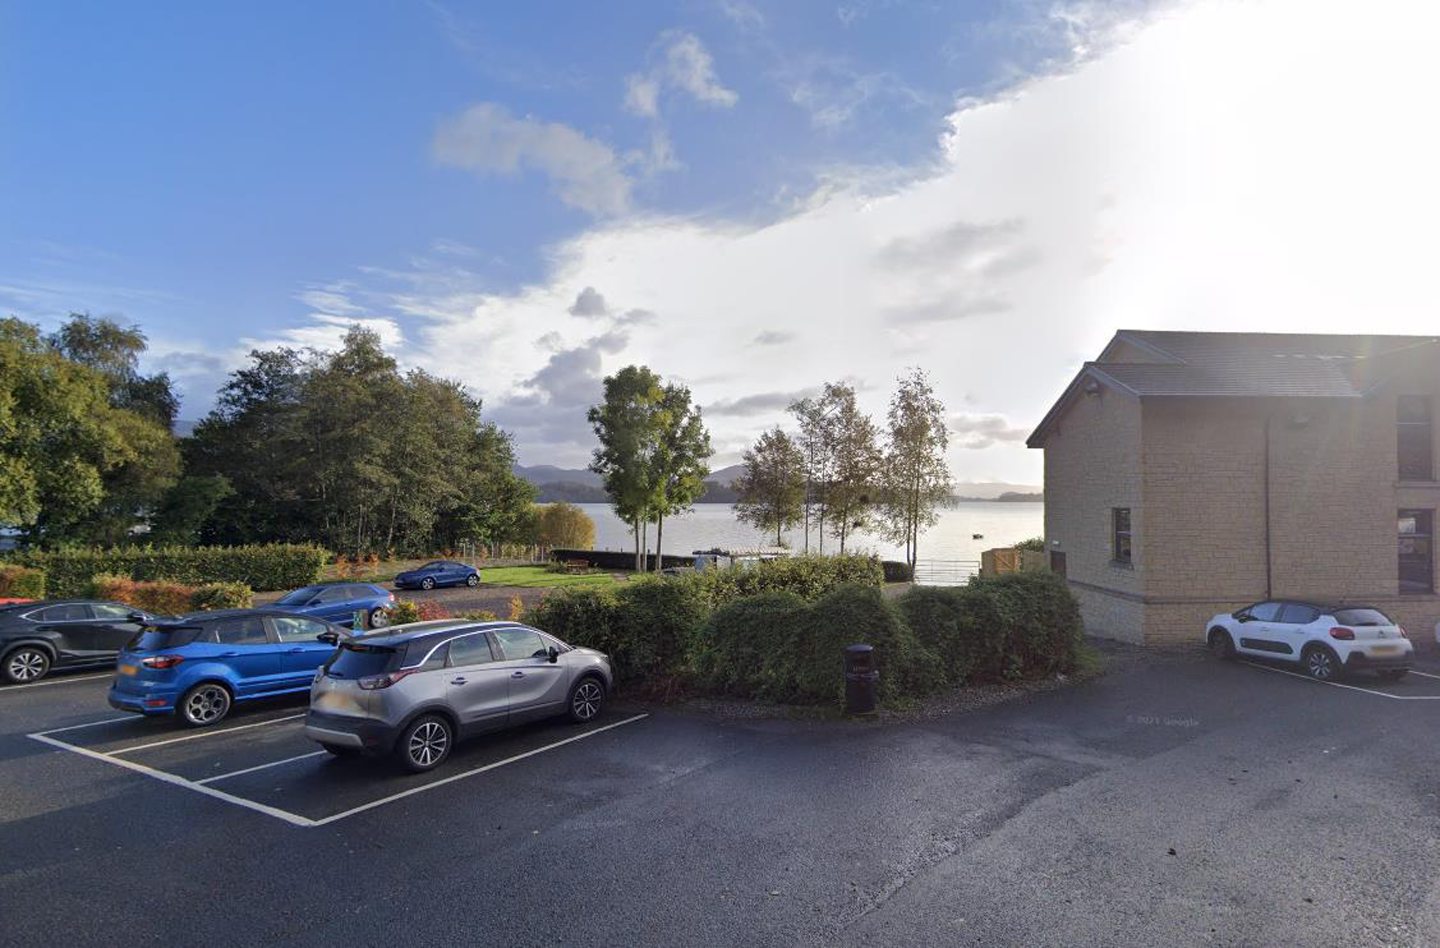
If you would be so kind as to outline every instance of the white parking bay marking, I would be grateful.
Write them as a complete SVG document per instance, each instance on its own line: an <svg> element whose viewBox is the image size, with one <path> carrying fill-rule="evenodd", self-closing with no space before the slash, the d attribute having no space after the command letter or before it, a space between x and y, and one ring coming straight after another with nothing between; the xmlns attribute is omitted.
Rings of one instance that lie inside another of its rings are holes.
<svg viewBox="0 0 1440 948"><path fill-rule="evenodd" d="M251 729L303 718L305 714L301 713L233 727L213 730L207 730L179 737L123 748L110 752L109 756L136 752L157 747L198 739L223 735L239 731Z"/></svg>
<svg viewBox="0 0 1440 948"><path fill-rule="evenodd" d="M319 756L327 755L329 751L321 750L314 752L308 753L223 774L217 775L194 781L198 784L208 784L282 765Z"/></svg>
<svg viewBox="0 0 1440 948"><path fill-rule="evenodd" d="M8 685L0 689L0 694L4 694L25 689L62 685L71 683L102 679L109 679L114 677L113 673L108 672L101 674L97 674L59 678L51 680L21 685Z"/></svg>
<svg viewBox="0 0 1440 948"><path fill-rule="evenodd" d="M296 826L315 826L316 822L305 817L244 798L236 796L136 762L124 760L50 737L45 733L34 733L26 736L40 742L87 757L109 763L173 785L181 787L279 819Z"/></svg>
<svg viewBox="0 0 1440 948"><path fill-rule="evenodd" d="M86 728L123 721L135 721L140 720L136 715L128 714L85 723L47 730L39 733L47 735Z"/></svg>
<svg viewBox="0 0 1440 948"><path fill-rule="evenodd" d="M1440 679L1440 675L1423 672L1413 669L1411 669L1410 674L1433 679Z"/></svg>
<svg viewBox="0 0 1440 948"><path fill-rule="evenodd" d="M334 822L395 801L424 792L552 750L559 747L592 737L602 732L634 723L648 717L648 714L639 714L626 719L489 764L446 777L420 787L416 787L313 821L313 825L319 826Z"/></svg>
<svg viewBox="0 0 1440 948"><path fill-rule="evenodd" d="M1241 664L1267 671L1298 678L1308 682L1376 695L1396 700L1440 700L1440 695L1398 695L1372 689L1330 681L1324 681L1312 678L1310 676L1248 661L1241 660Z"/></svg>

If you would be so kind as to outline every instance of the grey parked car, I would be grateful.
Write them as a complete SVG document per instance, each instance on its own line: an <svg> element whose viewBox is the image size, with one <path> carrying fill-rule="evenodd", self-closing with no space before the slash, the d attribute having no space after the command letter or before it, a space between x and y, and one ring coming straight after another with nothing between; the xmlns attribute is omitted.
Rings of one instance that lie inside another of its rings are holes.
<svg viewBox="0 0 1440 948"><path fill-rule="evenodd" d="M571 646L543 632L517 623L440 620L403 625L341 642L333 657L315 674L305 733L335 755L394 755L404 768L416 773L433 769L448 757L457 738L562 714L581 724L597 717L614 683L608 656L593 650Z"/></svg>

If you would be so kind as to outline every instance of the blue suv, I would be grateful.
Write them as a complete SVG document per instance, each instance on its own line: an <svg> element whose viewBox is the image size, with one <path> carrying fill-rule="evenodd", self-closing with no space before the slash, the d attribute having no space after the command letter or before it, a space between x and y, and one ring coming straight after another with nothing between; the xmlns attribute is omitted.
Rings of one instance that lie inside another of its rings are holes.
<svg viewBox="0 0 1440 948"><path fill-rule="evenodd" d="M442 586L460 585L477 586L480 582L480 573L475 567L452 561L434 561L415 569L400 573L394 579L394 584L397 589L416 588L427 590Z"/></svg>
<svg viewBox="0 0 1440 948"><path fill-rule="evenodd" d="M193 614L174 620L151 620L119 654L117 672L107 697L112 708L149 715L176 715L188 726L201 727L221 721L238 702L308 691L318 668L331 657L340 639L351 635L348 630L312 617L262 610L228 610Z"/></svg>
<svg viewBox="0 0 1440 948"><path fill-rule="evenodd" d="M338 624L350 626L356 613L363 613L363 627L373 629L389 625L388 612L395 602L393 594L379 586L367 583L330 583L303 587L288 593L267 607L295 614L315 617Z"/></svg>

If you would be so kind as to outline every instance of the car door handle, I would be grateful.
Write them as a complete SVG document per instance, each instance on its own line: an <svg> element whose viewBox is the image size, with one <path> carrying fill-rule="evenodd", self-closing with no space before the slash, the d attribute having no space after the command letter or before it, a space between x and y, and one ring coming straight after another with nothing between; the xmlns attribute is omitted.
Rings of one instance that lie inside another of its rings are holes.
<svg viewBox="0 0 1440 948"><path fill-rule="evenodd" d="M305 647L295 647L289 650L289 654L296 654L301 653L305 651Z"/></svg>
<svg viewBox="0 0 1440 948"><path fill-rule="evenodd" d="M221 653L220 657L226 658L237 657L241 654L237 651L230 651L232 652Z"/></svg>
<svg viewBox="0 0 1440 948"><path fill-rule="evenodd" d="M523 678L526 674L522 671L517 670L512 673L512 678Z"/></svg>

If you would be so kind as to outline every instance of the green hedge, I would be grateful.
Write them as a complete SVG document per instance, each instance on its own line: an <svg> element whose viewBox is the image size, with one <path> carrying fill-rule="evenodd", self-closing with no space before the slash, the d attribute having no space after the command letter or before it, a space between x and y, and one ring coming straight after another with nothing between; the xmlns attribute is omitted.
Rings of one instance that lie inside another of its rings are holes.
<svg viewBox="0 0 1440 948"><path fill-rule="evenodd" d="M28 553L23 555L24 564L46 570L50 596L59 597L82 596L92 577L102 574L126 576L141 581L165 580L190 585L213 583L240 583L256 590L283 590L316 583L329 556L325 550L311 545L275 544L231 547L130 547Z"/></svg>
<svg viewBox="0 0 1440 948"><path fill-rule="evenodd" d="M36 599L45 599L47 576L44 570L16 565L0 564L0 598Z"/></svg>
<svg viewBox="0 0 1440 948"><path fill-rule="evenodd" d="M692 584L711 610L741 598L767 592L789 591L807 601L813 601L842 586L855 584L880 588L884 583L884 572L879 560L856 555L824 556L810 554L763 561L748 566L706 570L676 577L675 581Z"/></svg>
<svg viewBox="0 0 1440 948"><path fill-rule="evenodd" d="M838 585L810 598L793 589L771 588L743 595L739 581L748 573L762 574L755 570L721 570L672 578L646 577L614 588L575 588L553 593L526 614L525 620L570 642L610 653L621 682L655 685L681 679L704 691L796 703L840 703L843 699L843 648L854 643L873 644L880 675L880 701L888 706L961 684L1046 676L1074 668L1082 634L1078 606L1062 579L1046 572L1018 573L947 589L916 587L894 601L884 596L868 570L869 582ZM804 578L799 587L809 592L819 586L803 567L786 576ZM766 575L760 587L778 578L778 569Z"/></svg>
<svg viewBox="0 0 1440 948"><path fill-rule="evenodd" d="M196 585L188 585L168 580L137 581L122 575L99 574L93 577L81 594L88 598L121 602L158 615L179 615L189 612L252 607L253 597L249 587L239 583L215 583Z"/></svg>

